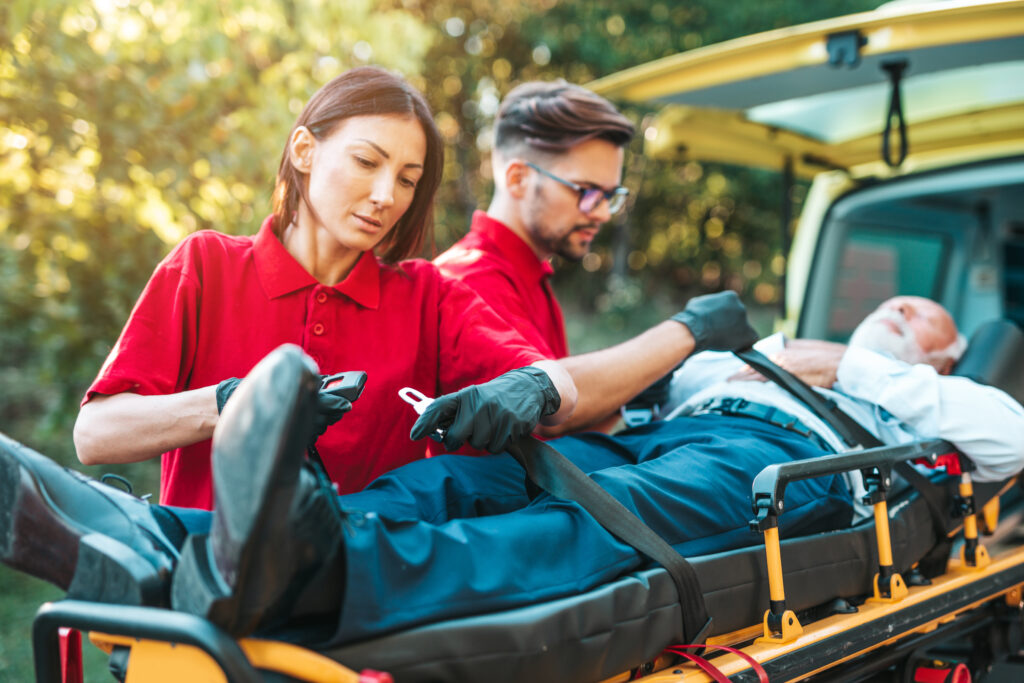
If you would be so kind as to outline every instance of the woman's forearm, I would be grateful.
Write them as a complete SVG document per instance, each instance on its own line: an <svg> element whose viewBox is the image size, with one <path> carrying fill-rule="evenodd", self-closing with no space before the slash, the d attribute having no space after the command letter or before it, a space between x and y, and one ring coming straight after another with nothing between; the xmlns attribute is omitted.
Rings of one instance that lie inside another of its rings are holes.
<svg viewBox="0 0 1024 683"><path fill-rule="evenodd" d="M218 416L214 385L175 394L150 396L127 393L96 396L82 407L74 428L74 442L80 462L87 465L137 462L149 459L176 448L186 446L212 437Z"/></svg>

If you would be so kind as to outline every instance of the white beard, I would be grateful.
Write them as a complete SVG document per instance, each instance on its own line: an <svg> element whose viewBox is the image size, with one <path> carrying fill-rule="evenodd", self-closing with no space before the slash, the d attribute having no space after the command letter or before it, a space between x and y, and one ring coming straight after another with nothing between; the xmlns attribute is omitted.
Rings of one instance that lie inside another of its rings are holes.
<svg viewBox="0 0 1024 683"><path fill-rule="evenodd" d="M899 312L885 309L873 312L854 330L848 344L853 347L859 347L887 354L899 360L913 364L925 362L926 355L918 343L909 325ZM884 321L892 321L900 331L895 333Z"/></svg>

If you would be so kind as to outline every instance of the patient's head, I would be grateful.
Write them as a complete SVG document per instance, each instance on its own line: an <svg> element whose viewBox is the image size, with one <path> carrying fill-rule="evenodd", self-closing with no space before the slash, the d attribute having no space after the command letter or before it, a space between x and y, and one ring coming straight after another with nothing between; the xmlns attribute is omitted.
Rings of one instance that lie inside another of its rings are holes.
<svg viewBox="0 0 1024 683"><path fill-rule="evenodd" d="M959 334L950 314L939 304L926 298L911 296L898 296L885 301L856 328L849 341L850 346L858 346L889 354L908 363L923 363L931 365L943 374L948 374L966 347L966 340Z"/></svg>

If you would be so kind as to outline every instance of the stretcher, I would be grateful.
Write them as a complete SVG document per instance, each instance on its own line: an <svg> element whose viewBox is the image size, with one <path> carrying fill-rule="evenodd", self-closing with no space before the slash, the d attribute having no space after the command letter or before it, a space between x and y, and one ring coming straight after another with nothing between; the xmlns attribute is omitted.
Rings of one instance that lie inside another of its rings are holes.
<svg viewBox="0 0 1024 683"><path fill-rule="evenodd" d="M32 633L38 681L75 680L75 628L108 653L115 677L128 683L172 681L494 681L711 681L867 680L886 671L889 680L916 681L1023 680L1024 582L1024 491L1016 479L979 485L971 481L969 461L943 441L931 440L898 446L875 448L770 466L754 479L751 529L763 535L763 544L688 560L696 572L708 613L713 617L704 649L677 649L684 643L679 595L668 573L658 566L634 572L585 593L505 611L447 620L317 653L287 642L254 639L234 640L204 619L162 609L66 600L41 606ZM860 470L874 514L848 528L801 538L779 540L774 518L784 508L786 483L806 477ZM1024 333L1010 323L1001 322L978 329L958 369L972 378L1002 388L1019 401L1024 400ZM927 490L897 485L892 468L907 460L927 464L938 470Z"/></svg>

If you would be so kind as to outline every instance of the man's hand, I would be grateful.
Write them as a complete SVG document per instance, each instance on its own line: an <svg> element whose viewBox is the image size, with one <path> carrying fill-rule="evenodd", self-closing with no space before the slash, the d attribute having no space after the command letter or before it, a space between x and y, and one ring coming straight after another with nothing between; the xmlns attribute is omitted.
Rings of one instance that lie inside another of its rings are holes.
<svg viewBox="0 0 1024 683"><path fill-rule="evenodd" d="M561 399L547 372L535 367L526 367L510 371L484 384L467 387L457 392L436 398L413 425L410 436L414 441L433 434L439 429L444 430L443 444L450 451L455 451L467 442L475 448L497 453L505 451L511 442L531 433L542 417L558 412Z"/></svg>
<svg viewBox="0 0 1024 683"><path fill-rule="evenodd" d="M758 335L748 322L745 309L735 292L728 290L722 292L696 297L690 300L684 310L671 318L687 327L693 336L695 345L691 355L706 350L731 351L749 347L758 339Z"/></svg>
<svg viewBox="0 0 1024 683"><path fill-rule="evenodd" d="M809 385L830 388L835 384L839 364L846 349L845 345L836 343L816 340L788 340L785 349L769 357L774 363L802 380ZM767 381L761 374L748 366L728 379L744 381Z"/></svg>

